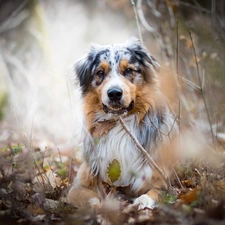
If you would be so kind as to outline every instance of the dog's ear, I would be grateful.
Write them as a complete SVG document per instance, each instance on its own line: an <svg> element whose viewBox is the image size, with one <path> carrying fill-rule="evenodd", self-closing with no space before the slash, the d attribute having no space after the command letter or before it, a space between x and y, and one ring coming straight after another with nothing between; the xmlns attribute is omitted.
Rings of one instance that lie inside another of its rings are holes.
<svg viewBox="0 0 225 225"><path fill-rule="evenodd" d="M99 51L100 46L96 44L92 44L88 53L83 57L75 63L75 72L78 79L79 79L80 85L82 87L82 91L84 95L85 94L90 86L92 78L92 73L94 62Z"/></svg>
<svg viewBox="0 0 225 225"><path fill-rule="evenodd" d="M140 63L144 66L149 66L149 64L152 68L150 69L153 69L158 72L160 67L160 66L156 59L149 53L148 53L147 49L143 46L137 38L133 37L129 39L128 39L126 43L127 49L131 51L131 52L139 62Z"/></svg>

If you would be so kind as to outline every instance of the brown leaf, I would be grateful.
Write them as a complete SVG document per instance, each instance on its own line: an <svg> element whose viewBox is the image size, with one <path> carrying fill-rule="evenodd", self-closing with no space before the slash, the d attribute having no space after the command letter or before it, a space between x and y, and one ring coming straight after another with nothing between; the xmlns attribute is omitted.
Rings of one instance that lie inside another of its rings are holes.
<svg viewBox="0 0 225 225"><path fill-rule="evenodd" d="M116 124L117 121L113 120L107 120L103 121L99 121L92 126L94 127L91 127L90 131L93 136L93 137L98 138L96 137L100 137L104 134L107 134Z"/></svg>
<svg viewBox="0 0 225 225"><path fill-rule="evenodd" d="M193 188L195 189L191 190L185 194L180 195L180 199L184 201L186 203L191 203L197 200L199 196L200 190L199 188Z"/></svg>

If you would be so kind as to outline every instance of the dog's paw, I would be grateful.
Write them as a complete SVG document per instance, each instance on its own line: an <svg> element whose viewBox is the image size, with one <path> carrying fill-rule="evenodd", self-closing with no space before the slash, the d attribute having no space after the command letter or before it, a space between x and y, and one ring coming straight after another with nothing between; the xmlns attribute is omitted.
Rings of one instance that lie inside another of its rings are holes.
<svg viewBox="0 0 225 225"><path fill-rule="evenodd" d="M156 205L155 201L150 197L146 194L144 194L142 195L134 200L134 201L133 205L138 206L138 210L144 209L146 208L153 209Z"/></svg>

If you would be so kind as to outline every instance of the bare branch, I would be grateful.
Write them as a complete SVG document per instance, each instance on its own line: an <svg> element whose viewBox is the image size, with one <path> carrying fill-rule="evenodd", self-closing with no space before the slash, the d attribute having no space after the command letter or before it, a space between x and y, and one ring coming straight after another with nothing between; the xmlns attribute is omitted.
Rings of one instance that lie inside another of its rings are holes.
<svg viewBox="0 0 225 225"><path fill-rule="evenodd" d="M199 64L201 61L204 57L204 56L208 54L217 42L218 40L218 38L216 39L215 40L213 43L205 53L206 54L202 56L198 61Z"/></svg>
<svg viewBox="0 0 225 225"><path fill-rule="evenodd" d="M131 4L132 4L135 16L137 26L140 40L143 45L143 40L140 27L139 21L137 13L136 4L135 6L134 0L131 0Z"/></svg>
<svg viewBox="0 0 225 225"><path fill-rule="evenodd" d="M191 31L189 31L190 38L192 43L193 55L194 53L195 60L197 71L197 75L199 80L199 84L201 89L201 93L204 103L204 104L206 111L208 120L210 127L210 128L212 139L213 145L214 143L214 139L212 126L211 119L209 113L209 112L206 101L203 88L202 81L199 70L199 64L198 62L196 53L194 44L192 36Z"/></svg>
<svg viewBox="0 0 225 225"><path fill-rule="evenodd" d="M153 167L160 175L164 181L167 185L168 187L169 185L168 180L165 176L163 172L151 157L147 152L141 145L137 139L133 135L130 131L128 127L126 125L121 117L119 117L119 120L122 126L131 138L135 144L142 153L147 159L149 163L150 166L154 166Z"/></svg>
<svg viewBox="0 0 225 225"><path fill-rule="evenodd" d="M19 13L26 5L29 1L30 0L23 0L20 5L14 10L6 21L0 25L0 33L2 33L6 31L16 27L20 25L24 20L28 18L29 14L28 12L24 12L19 14ZM15 18L16 16L16 20Z"/></svg>
<svg viewBox="0 0 225 225"><path fill-rule="evenodd" d="M176 70L178 85L178 89L180 93L181 84L180 86L180 82L179 69L179 61L178 63L179 59L178 61L179 57L179 36L178 27L179 29L178 25L179 25L177 20L176 33L176 40L177 38L176 43ZM178 123L179 129L180 131L180 127L181 111L181 103L179 95L178 97Z"/></svg>
<svg viewBox="0 0 225 225"><path fill-rule="evenodd" d="M186 2L180 1L179 4L185 6L198 10L202 12L208 13L211 14L212 13L211 10L208 10L202 7L196 6L192 4Z"/></svg>
<svg viewBox="0 0 225 225"><path fill-rule="evenodd" d="M201 92L201 87L200 87L196 84L189 80L184 77L180 76L180 77L184 83L188 84L189 86L198 91Z"/></svg>
<svg viewBox="0 0 225 225"><path fill-rule="evenodd" d="M142 24L145 28L145 29L151 33L155 34L156 33L157 33L156 29L149 25L149 24L146 20L141 6L142 4L142 0L138 0L137 5L137 9L138 15Z"/></svg>

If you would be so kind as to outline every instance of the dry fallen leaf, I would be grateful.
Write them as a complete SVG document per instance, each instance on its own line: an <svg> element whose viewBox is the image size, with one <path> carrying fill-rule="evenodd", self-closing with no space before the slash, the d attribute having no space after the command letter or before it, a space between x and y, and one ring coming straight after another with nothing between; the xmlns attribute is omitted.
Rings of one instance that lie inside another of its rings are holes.
<svg viewBox="0 0 225 225"><path fill-rule="evenodd" d="M186 203L188 203L188 204L193 202L197 200L199 196L200 190L197 186L196 188L195 188L184 194L180 195L180 196L179 198Z"/></svg>
<svg viewBox="0 0 225 225"><path fill-rule="evenodd" d="M114 120L108 120L106 121L100 121L94 124L94 125L91 129L90 131L95 138L100 137L104 134L106 134L116 125L116 121Z"/></svg>

